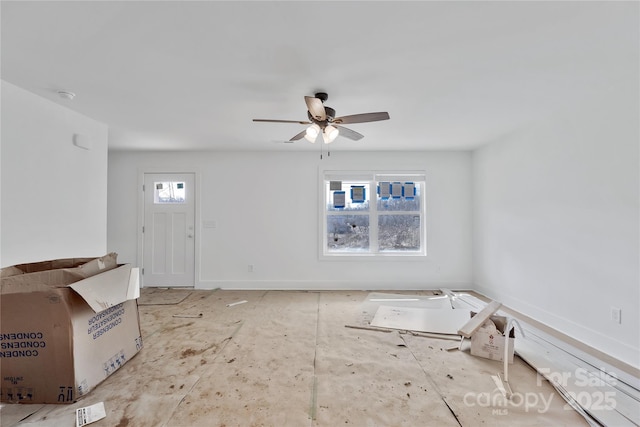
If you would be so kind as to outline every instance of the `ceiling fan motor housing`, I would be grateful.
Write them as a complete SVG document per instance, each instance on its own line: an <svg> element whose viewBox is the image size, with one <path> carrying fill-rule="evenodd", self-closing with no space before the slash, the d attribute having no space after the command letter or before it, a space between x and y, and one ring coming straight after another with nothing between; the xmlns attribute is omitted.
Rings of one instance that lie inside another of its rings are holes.
<svg viewBox="0 0 640 427"><path fill-rule="evenodd" d="M325 106L325 112L327 119L327 121L332 122L335 117L335 111L333 108Z"/></svg>
<svg viewBox="0 0 640 427"><path fill-rule="evenodd" d="M324 92L319 92L315 94L315 97L319 99L323 102L327 100L328 98L328 94Z"/></svg>

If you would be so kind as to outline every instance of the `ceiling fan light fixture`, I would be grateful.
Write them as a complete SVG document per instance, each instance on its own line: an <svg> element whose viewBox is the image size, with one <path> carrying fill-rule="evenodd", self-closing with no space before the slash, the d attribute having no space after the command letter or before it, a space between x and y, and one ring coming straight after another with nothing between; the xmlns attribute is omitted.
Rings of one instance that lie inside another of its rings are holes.
<svg viewBox="0 0 640 427"><path fill-rule="evenodd" d="M305 139L306 139L312 143L315 143L317 137L320 132L320 127L316 124L314 123L306 129Z"/></svg>
<svg viewBox="0 0 640 427"><path fill-rule="evenodd" d="M336 139L339 134L339 129L331 125L329 125L325 127L323 134L323 139L326 144L328 144L332 142Z"/></svg>

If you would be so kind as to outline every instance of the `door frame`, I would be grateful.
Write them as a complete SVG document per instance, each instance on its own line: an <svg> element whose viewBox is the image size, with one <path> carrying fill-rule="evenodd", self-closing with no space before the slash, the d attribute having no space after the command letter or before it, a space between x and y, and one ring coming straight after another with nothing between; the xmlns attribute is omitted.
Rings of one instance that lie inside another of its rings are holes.
<svg viewBox="0 0 640 427"><path fill-rule="evenodd" d="M145 206L144 193L143 188L145 180L145 174L185 174L189 173L194 175L194 265L194 289L200 289L200 248L201 222L200 217L201 173L197 168L162 168L147 167L143 168L138 168L137 175L138 173L137 195L138 203L137 226L137 264L140 268L144 268L144 235L142 231L144 226ZM144 287L144 274L141 274L140 287Z"/></svg>

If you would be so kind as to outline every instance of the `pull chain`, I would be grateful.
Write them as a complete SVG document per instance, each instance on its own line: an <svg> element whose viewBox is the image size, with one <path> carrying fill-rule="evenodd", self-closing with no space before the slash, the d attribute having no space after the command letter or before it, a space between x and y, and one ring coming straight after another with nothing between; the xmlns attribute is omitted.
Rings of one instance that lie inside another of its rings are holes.
<svg viewBox="0 0 640 427"><path fill-rule="evenodd" d="M322 161L323 157L323 145L321 145L321 151L320 158ZM328 157L330 157L330 150L328 147L327 156Z"/></svg>

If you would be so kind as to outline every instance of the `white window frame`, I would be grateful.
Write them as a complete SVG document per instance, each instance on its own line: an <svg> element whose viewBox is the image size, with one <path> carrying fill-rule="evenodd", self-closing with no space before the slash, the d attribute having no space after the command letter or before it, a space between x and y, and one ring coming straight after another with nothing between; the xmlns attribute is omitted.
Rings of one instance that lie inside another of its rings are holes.
<svg viewBox="0 0 640 427"><path fill-rule="evenodd" d="M427 256L426 213L426 171L383 171L379 170L361 171L342 171L320 170L319 180L320 184L319 196L320 204L320 248L319 255L321 260L352 260L356 259L369 260L420 260ZM420 204L419 211L405 212L414 215L418 214L420 218L420 251L391 251L379 252L378 247L378 215L391 215L399 213L399 211L377 211L377 182L394 182L413 182L420 186ZM364 215L369 217L369 251L349 251L330 252L328 248L327 235L328 237L327 220L330 215ZM328 181L369 181L369 210L365 212L359 211L329 211L327 207L329 203L326 187Z"/></svg>

